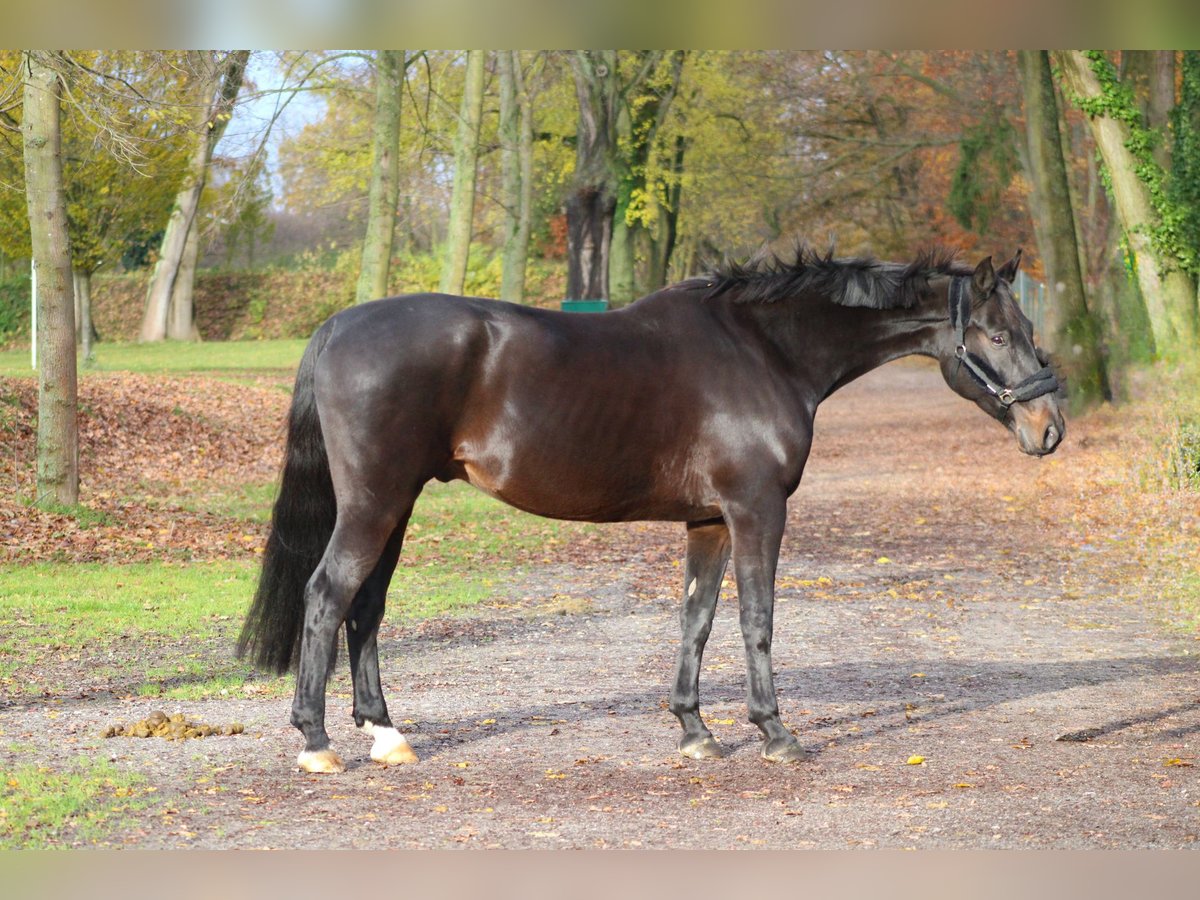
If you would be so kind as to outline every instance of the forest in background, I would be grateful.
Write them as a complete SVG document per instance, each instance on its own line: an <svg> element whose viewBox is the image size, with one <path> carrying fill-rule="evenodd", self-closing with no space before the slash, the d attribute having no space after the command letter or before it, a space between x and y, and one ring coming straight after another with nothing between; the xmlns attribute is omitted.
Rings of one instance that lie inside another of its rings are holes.
<svg viewBox="0 0 1200 900"><path fill-rule="evenodd" d="M40 180L54 169L44 128L53 116L65 225L41 284L59 300L45 298L39 340L60 371L88 357L91 340L184 340L303 335L340 307L401 291L445 290L555 307L562 299L604 298L613 308L732 257L789 250L798 239L845 254L904 260L935 243L957 248L968 261L1025 248L1028 272L1047 284L1047 314L1038 322L1078 406L1112 398L1130 364L1195 358L1200 231L1200 53L1193 51L860 51L394 51L321 52L9 51L0 53L0 136L0 341L29 341L30 209L54 192ZM290 128L287 110L301 108L306 115Z"/></svg>

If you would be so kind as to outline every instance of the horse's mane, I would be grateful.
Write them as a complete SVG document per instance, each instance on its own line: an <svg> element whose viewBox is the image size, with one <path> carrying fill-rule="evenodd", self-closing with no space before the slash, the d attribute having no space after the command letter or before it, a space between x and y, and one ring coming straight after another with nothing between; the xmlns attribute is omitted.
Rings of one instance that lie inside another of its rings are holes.
<svg viewBox="0 0 1200 900"><path fill-rule="evenodd" d="M955 261L955 251L942 247L934 247L921 253L910 263L882 262L872 257L835 258L833 248L823 255L804 244L797 244L790 260L775 254L761 255L744 263L727 263L708 275L686 281L681 287L705 290L705 298L728 295L734 303L769 303L808 292L822 294L832 302L845 306L879 309L910 308L916 305L931 278L941 275L970 275L973 269Z"/></svg>

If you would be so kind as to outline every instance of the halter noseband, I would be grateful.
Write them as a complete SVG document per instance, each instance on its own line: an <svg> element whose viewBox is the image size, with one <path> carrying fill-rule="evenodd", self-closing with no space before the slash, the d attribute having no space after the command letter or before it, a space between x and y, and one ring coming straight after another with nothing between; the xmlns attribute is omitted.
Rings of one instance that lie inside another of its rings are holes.
<svg viewBox="0 0 1200 900"><path fill-rule="evenodd" d="M1014 403L1027 401L1058 390L1059 383L1052 369L1048 365L1011 387L1002 386L1002 377L983 359L968 350L965 344L965 331L970 321L971 299L967 288L968 276L955 276L950 279L949 300L950 322L955 331L955 355L959 362L959 368L965 367L977 383L995 397L1006 409Z"/></svg>

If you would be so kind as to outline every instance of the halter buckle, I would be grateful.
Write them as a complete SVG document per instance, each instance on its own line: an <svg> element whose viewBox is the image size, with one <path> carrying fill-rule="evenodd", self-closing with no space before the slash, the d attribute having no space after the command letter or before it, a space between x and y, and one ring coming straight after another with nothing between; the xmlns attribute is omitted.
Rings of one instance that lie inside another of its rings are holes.
<svg viewBox="0 0 1200 900"><path fill-rule="evenodd" d="M966 354L966 349L965 344L959 343L955 349L955 356L960 360L964 359Z"/></svg>
<svg viewBox="0 0 1200 900"><path fill-rule="evenodd" d="M1003 388L997 395L999 402L1006 407L1010 406L1016 401L1012 390L1008 388Z"/></svg>

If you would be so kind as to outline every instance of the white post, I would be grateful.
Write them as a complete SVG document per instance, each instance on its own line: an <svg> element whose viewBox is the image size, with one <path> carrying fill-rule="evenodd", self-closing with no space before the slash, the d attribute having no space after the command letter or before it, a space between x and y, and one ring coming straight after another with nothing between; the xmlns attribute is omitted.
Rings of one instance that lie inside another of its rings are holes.
<svg viewBox="0 0 1200 900"><path fill-rule="evenodd" d="M31 258L31 362L33 370L37 370L37 329L38 325L37 312L37 271L35 262Z"/></svg>

